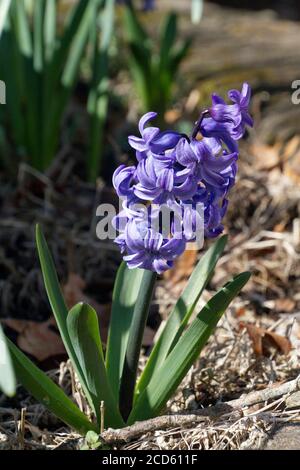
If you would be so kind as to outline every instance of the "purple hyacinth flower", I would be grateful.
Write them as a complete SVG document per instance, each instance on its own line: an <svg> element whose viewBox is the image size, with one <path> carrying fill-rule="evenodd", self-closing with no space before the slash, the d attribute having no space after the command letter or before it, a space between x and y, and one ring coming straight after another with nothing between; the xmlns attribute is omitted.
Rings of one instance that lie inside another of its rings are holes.
<svg viewBox="0 0 300 470"><path fill-rule="evenodd" d="M245 82L240 93L238 90L231 90L228 92L228 96L234 104L227 104L222 98L215 94L212 97L212 105L209 109L209 112L212 119L218 123L222 123L230 136L235 140L239 139L244 135L246 125L253 127L253 121L248 111L251 95L251 87Z"/></svg>
<svg viewBox="0 0 300 470"><path fill-rule="evenodd" d="M185 249L185 241L182 239L164 239L161 233L157 232L150 228L148 228L146 224L138 224L134 219L128 222L126 229L126 243L127 255L123 257L130 269L139 268L151 270L160 274L169 269L173 266L173 262Z"/></svg>
<svg viewBox="0 0 300 470"><path fill-rule="evenodd" d="M143 5L142 7L143 11L147 11L146 12L154 9L155 7L155 0L143 0Z"/></svg>
<svg viewBox="0 0 300 470"><path fill-rule="evenodd" d="M142 0L141 3L141 7L142 11L148 12L149 11L154 9L155 7L155 0ZM123 4L129 4L129 1L127 0L117 0L117 3L122 5Z"/></svg>
<svg viewBox="0 0 300 470"><path fill-rule="evenodd" d="M238 146L236 141L240 135L240 130L238 130L238 133L234 132L228 125L227 123L218 122L210 117L203 120L201 124L199 129L203 137L212 138L217 139L221 145L223 142L230 153L238 152Z"/></svg>
<svg viewBox="0 0 300 470"><path fill-rule="evenodd" d="M221 189L225 187L227 182L226 178L222 174L222 172L228 171L236 161L238 156L237 153L217 155L221 152L221 147L216 139L204 139L200 141L194 139L190 142L183 138L178 144L176 148L177 160L183 165L190 168L192 174L197 175L198 181L202 180L206 185Z"/></svg>
<svg viewBox="0 0 300 470"><path fill-rule="evenodd" d="M150 150L150 144L156 135L160 132L159 128L155 127L146 127L145 129L146 124L157 116L157 113L153 112L149 112L142 116L139 122L139 130L142 137L130 136L128 137L128 141L131 147L137 151L137 157L138 161L147 156L147 154Z"/></svg>
<svg viewBox="0 0 300 470"><path fill-rule="evenodd" d="M208 238L215 238L223 232L224 228L221 222L227 210L228 205L228 201L229 200L225 199L221 202L221 206L219 203L215 202L206 206L204 213L205 236Z"/></svg>
<svg viewBox="0 0 300 470"><path fill-rule="evenodd" d="M227 194L236 180L238 152L237 140L244 134L246 125L252 125L253 121L248 111L251 91L249 85L244 84L241 91L232 90L227 94L233 104L227 104L219 95L213 94L211 108L202 113L190 138L174 131L161 131L156 127L147 127L149 121L156 117L156 113L148 113L141 118L139 125L141 137L129 136L129 143L135 149L138 162L137 166L127 167L121 165L114 174L113 183L119 196L123 199L122 209L112 222L120 233L115 241L124 255L124 259L130 268L140 267L161 273L171 267L174 261L184 250L187 242L201 240L202 233L209 238L217 237L224 229L222 222L228 206ZM196 140L200 131L202 139Z"/></svg>
<svg viewBox="0 0 300 470"><path fill-rule="evenodd" d="M155 154L161 154L166 151L174 148L175 147L182 136L180 133L173 131L163 131L158 134L155 137L151 142L150 145L151 151Z"/></svg>
<svg viewBox="0 0 300 470"><path fill-rule="evenodd" d="M249 108L251 96L251 88L248 83L244 83L241 92L237 90L233 89L228 92L228 96L231 100L233 102L239 106L242 117L242 122L251 127L253 127L253 118L250 116L248 108Z"/></svg>
<svg viewBox="0 0 300 470"><path fill-rule="evenodd" d="M142 137L129 136L128 140L131 147L136 150L136 156L138 161L140 161L144 158L151 155L151 152L158 153L162 153L169 149L174 148L181 137L180 133L173 131L166 131L160 132L160 128L149 126L151 127L145 127L148 123L150 121L156 117L158 113L152 112L148 112L140 119L139 124L139 130Z"/></svg>
<svg viewBox="0 0 300 470"><path fill-rule="evenodd" d="M125 197L127 198L133 196L133 189L132 184L133 184L136 171L136 167L134 166L127 167L124 165L120 165L115 171L113 175L112 182L113 180L113 185L119 197Z"/></svg>
<svg viewBox="0 0 300 470"><path fill-rule="evenodd" d="M191 173L189 169L185 168L178 164L175 151L170 153L159 155L152 154L152 156L139 162L137 169L137 178L139 182L134 187L134 192L137 197L144 200L149 200L159 204L166 203L169 201L173 201L176 197L180 199L191 197L195 192L197 188L197 180Z"/></svg>

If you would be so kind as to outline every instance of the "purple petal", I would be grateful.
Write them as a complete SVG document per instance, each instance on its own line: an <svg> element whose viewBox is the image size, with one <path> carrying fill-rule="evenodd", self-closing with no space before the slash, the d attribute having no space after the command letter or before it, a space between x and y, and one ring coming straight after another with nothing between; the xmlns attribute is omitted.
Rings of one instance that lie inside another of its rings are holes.
<svg viewBox="0 0 300 470"><path fill-rule="evenodd" d="M222 156L216 157L211 157L207 163L211 170L216 171L221 171L225 169L237 160L238 156L237 152L232 154L227 154Z"/></svg>
<svg viewBox="0 0 300 470"><path fill-rule="evenodd" d="M240 103L242 107L246 107L249 105L251 96L251 88L249 84L245 82L246 83L243 83L241 94L241 98Z"/></svg>
<svg viewBox="0 0 300 470"><path fill-rule="evenodd" d="M213 93L212 96L212 104L213 106L219 104L225 105L226 103L223 98L222 98L218 95L215 93Z"/></svg>
<svg viewBox="0 0 300 470"><path fill-rule="evenodd" d="M140 152L142 152L146 151L148 147L144 140L135 136L129 136L128 139L129 145L134 149Z"/></svg>
<svg viewBox="0 0 300 470"><path fill-rule="evenodd" d="M190 143L184 138L182 138L178 143L176 147L176 156L177 160L180 164L188 167L198 162L197 156L196 156Z"/></svg>
<svg viewBox="0 0 300 470"><path fill-rule="evenodd" d="M157 114L156 112L149 112L142 116L139 122L139 130L141 135L143 136L144 128L147 123L153 119L156 118Z"/></svg>
<svg viewBox="0 0 300 470"><path fill-rule="evenodd" d="M241 94L238 90L234 89L228 91L228 95L229 99L235 103L239 104L241 99Z"/></svg>
<svg viewBox="0 0 300 470"><path fill-rule="evenodd" d="M143 266L143 257L141 253L135 253L133 254L124 256L123 259L126 262L129 269L140 268Z"/></svg>
<svg viewBox="0 0 300 470"><path fill-rule="evenodd" d="M173 260L184 252L186 245L184 238L178 239L173 238L169 240L161 247L160 252L161 256L168 260Z"/></svg>
<svg viewBox="0 0 300 470"><path fill-rule="evenodd" d="M212 155L217 155L221 152L222 148L221 144L219 140L215 138L210 138L204 137L202 140L202 142L207 148Z"/></svg>
<svg viewBox="0 0 300 470"><path fill-rule="evenodd" d="M159 128L155 127L147 127L143 132L143 138L149 145L149 141L150 143L160 131Z"/></svg>
<svg viewBox="0 0 300 470"><path fill-rule="evenodd" d="M161 258L159 258L153 260L153 270L157 272L159 274L161 274L172 267L173 263L171 261L167 261Z"/></svg>
<svg viewBox="0 0 300 470"><path fill-rule="evenodd" d="M165 169L160 172L157 179L156 186L170 192L172 191L174 183L174 170L172 169Z"/></svg>
<svg viewBox="0 0 300 470"><path fill-rule="evenodd" d="M150 145L151 151L158 154L175 147L182 136L178 132L172 131L165 131L161 132L152 140Z"/></svg>
<svg viewBox="0 0 300 470"><path fill-rule="evenodd" d="M157 252L159 251L161 247L163 242L163 238L161 234L157 232L152 229L149 229L144 239L144 243L145 249L150 251L151 252Z"/></svg>
<svg viewBox="0 0 300 470"><path fill-rule="evenodd" d="M222 122L232 122L235 126L239 125L242 119L240 110L240 106L237 104L229 105L225 105L217 104L210 108L210 112L211 116L215 121Z"/></svg>

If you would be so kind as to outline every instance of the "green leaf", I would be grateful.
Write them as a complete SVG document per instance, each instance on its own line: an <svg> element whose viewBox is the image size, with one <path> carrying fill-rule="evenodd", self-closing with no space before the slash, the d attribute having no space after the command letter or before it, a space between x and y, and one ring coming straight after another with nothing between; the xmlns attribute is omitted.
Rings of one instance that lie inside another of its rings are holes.
<svg viewBox="0 0 300 470"><path fill-rule="evenodd" d="M115 0L107 0L101 15L101 40L99 40L99 35L96 21L94 25L93 40L94 53L92 70L93 74L90 91L88 99L88 111L90 118L90 140L88 160L88 174L90 182L94 182L98 176L101 164L101 159L103 151L103 131L107 115L108 102L109 96L109 50L114 30L114 14Z"/></svg>
<svg viewBox="0 0 300 470"><path fill-rule="evenodd" d="M66 63L75 35L78 30L79 26L83 19L86 11L90 2L86 2L86 0L80 0L72 9L66 23L57 49L54 56L50 71L50 76L52 83L56 86L59 79Z"/></svg>
<svg viewBox="0 0 300 470"><path fill-rule="evenodd" d="M34 32L33 43L34 69L38 72L41 72L43 68L44 52L44 30L43 32L44 24L45 4L45 0L40 0L34 3L33 19L34 23L33 32Z"/></svg>
<svg viewBox="0 0 300 470"><path fill-rule="evenodd" d="M6 112L10 122L12 131L12 135L15 140L17 146L23 145L26 140L26 134L25 132L26 124L20 111L23 100L23 90L24 82L23 69L20 55L17 47L16 40L12 33L10 25L6 23L0 42L0 62L7 64L2 70L1 78L4 79L6 86L6 99L7 105Z"/></svg>
<svg viewBox="0 0 300 470"><path fill-rule="evenodd" d="M36 225L36 241L41 267L45 286L49 301L63 342L77 374L86 396L96 415L98 410L94 409L94 404L91 396L82 370L72 344L67 327L67 318L68 312L61 290L57 276L53 260L47 245L46 241L39 225Z"/></svg>
<svg viewBox="0 0 300 470"><path fill-rule="evenodd" d="M37 72L34 68L33 59L33 46L29 18L26 12L24 1L13 0L10 11L10 16L13 36L16 43L16 57L18 57L18 73L21 73L19 84L22 91L22 99L19 109L19 113L26 116L25 122L26 138L26 145L27 157L35 168L42 169L42 156L39 150L40 134L40 90L38 76Z"/></svg>
<svg viewBox="0 0 300 470"><path fill-rule="evenodd" d="M32 44L32 40L30 31L30 27L28 18L26 14L25 6L23 1L16 0L12 0L12 4L11 11L12 22L15 26L14 29L20 50L24 56L29 58L32 57L33 49Z"/></svg>
<svg viewBox="0 0 300 470"><path fill-rule="evenodd" d="M82 0L74 6L71 17L67 24L62 38L49 68L49 76L47 82L47 88L45 92L46 102L49 106L45 119L45 127L44 144L45 168L51 163L55 149L57 143L61 118L76 82L77 77L80 64L87 42L90 31L97 17L97 10L101 0ZM52 100L53 92L56 96L56 100Z"/></svg>
<svg viewBox="0 0 300 470"><path fill-rule="evenodd" d="M230 282L225 285L205 306L200 312L179 340L164 362L153 376L147 387L142 393L138 399L128 420L129 425L137 421L148 419L158 415L162 410L192 365L198 357L202 349L210 336L213 332L219 320L230 303L250 278L250 273L245 272L237 276Z"/></svg>
<svg viewBox="0 0 300 470"><path fill-rule="evenodd" d="M10 352L11 353L17 377L21 383L34 397L38 401L65 423L82 434L86 434L90 430L97 431L97 429L79 409L51 379L28 359L10 340L7 340Z"/></svg>
<svg viewBox="0 0 300 470"><path fill-rule="evenodd" d="M5 24L11 1L12 0L2 0L0 7L0 37L1 39L2 31L3 29Z"/></svg>
<svg viewBox="0 0 300 470"><path fill-rule="evenodd" d="M106 357L106 367L109 381L116 400L119 398L119 393L120 381L122 373L132 317L135 305L142 281L143 271L139 269L135 269L131 270L127 268L126 263L123 262L120 266L116 277L113 294L112 309L110 326L107 344Z"/></svg>
<svg viewBox="0 0 300 470"><path fill-rule="evenodd" d="M167 17L165 21L165 25L163 27L161 35L160 59L160 69L167 67L169 60L170 53L174 44L176 40L177 32L177 15L174 13L170 13Z"/></svg>
<svg viewBox="0 0 300 470"><path fill-rule="evenodd" d="M134 79L136 86L141 98L143 104L144 110L148 109L152 109L151 104L153 101L153 90L157 85L157 76L153 76L153 69L151 66L151 51L142 44L132 43L129 44L130 54L130 70Z"/></svg>
<svg viewBox="0 0 300 470"><path fill-rule="evenodd" d="M177 71L180 65L183 60L188 54L193 41L193 37L188 37L190 38L185 39L181 45L175 48L171 51L169 59L169 73L173 76Z"/></svg>
<svg viewBox="0 0 300 470"><path fill-rule="evenodd" d="M79 363L83 372L87 386L91 395L96 413L98 423L100 427L100 407L101 401L104 401L105 409L105 425L111 427L121 427L124 423L121 417L108 381L103 356L102 346L99 331L99 327L97 315L94 309L88 305L80 302L69 311L67 319L67 325L70 338Z"/></svg>
<svg viewBox="0 0 300 470"><path fill-rule="evenodd" d="M135 305L131 322L124 363L120 386L119 407L124 420L127 420L131 412L134 400L134 393L137 377L139 360L142 344L143 337L145 329L151 302L157 277L157 273L146 269L143 272L143 276L137 299Z"/></svg>
<svg viewBox="0 0 300 470"><path fill-rule="evenodd" d="M147 33L139 21L134 9L132 5L125 4L123 10L123 14L124 28L126 32L127 38L129 42L139 44L145 44L145 42L149 41L149 37Z"/></svg>
<svg viewBox="0 0 300 470"><path fill-rule="evenodd" d="M6 341L5 336L2 330L1 323L0 326L0 389L8 396L12 396L15 394L16 386L15 376L13 367L10 355Z"/></svg>
<svg viewBox="0 0 300 470"><path fill-rule="evenodd" d="M46 0L45 13L44 24L44 28L43 35L44 33L45 54L45 58L47 62L51 61L55 50L56 40L56 0Z"/></svg>
<svg viewBox="0 0 300 470"><path fill-rule="evenodd" d="M202 293L211 277L215 268L217 262L224 250L228 237L225 235L217 240L214 244L199 261L192 274L182 294L179 298L171 313L161 334L152 351L136 387L136 398L143 391L151 379L152 375L159 369L167 356L177 342L188 322Z"/></svg>

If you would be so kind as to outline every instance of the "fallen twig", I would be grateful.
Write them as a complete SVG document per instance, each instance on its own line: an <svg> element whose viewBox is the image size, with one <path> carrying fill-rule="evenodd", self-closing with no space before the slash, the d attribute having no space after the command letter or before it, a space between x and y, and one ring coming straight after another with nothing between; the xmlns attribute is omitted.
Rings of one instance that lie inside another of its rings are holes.
<svg viewBox="0 0 300 470"><path fill-rule="evenodd" d="M111 445L115 445L134 440L147 433L170 428L180 428L200 423L208 419L214 419L227 414L233 417L233 412L241 412L244 407L247 407L273 399L278 398L284 395L300 390L300 375L296 379L277 386L272 386L260 391L256 391L242 396L238 399L218 404L214 406L196 411L191 414L182 413L180 414L166 415L136 423L130 426L125 427L121 429L108 429L101 434L101 437L106 444Z"/></svg>

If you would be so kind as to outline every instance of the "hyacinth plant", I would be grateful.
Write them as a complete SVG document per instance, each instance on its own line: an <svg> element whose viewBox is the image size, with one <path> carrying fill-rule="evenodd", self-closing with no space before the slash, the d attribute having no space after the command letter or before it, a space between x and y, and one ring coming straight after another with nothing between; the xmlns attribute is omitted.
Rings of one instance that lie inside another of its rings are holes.
<svg viewBox="0 0 300 470"><path fill-rule="evenodd" d="M61 126L74 89L80 78L80 65L89 43L92 54L92 71L90 83L87 109L90 120L89 125L89 145L87 151L87 176L91 181L95 181L101 166L103 128L106 120L109 91L108 81L109 49L113 32L115 0L80 0L73 5L63 24L59 22L59 2L55 0L35 0L31 3L24 0L0 0L0 61L7 66L0 69L0 79L5 80L7 91L7 112L0 110L0 123L9 129L16 155L40 171L44 171L51 165L59 147ZM5 158L4 163L13 172L18 167ZM0 163L7 152L2 152Z"/></svg>
<svg viewBox="0 0 300 470"><path fill-rule="evenodd" d="M233 90L228 93L232 103L228 104L217 95L213 95L211 107L202 113L190 137L171 131L161 131L154 127L146 127L147 123L155 117L155 113L147 113L139 122L141 137L129 136L129 143L136 150L137 165L130 167L120 166L114 174L113 183L122 202L122 209L113 222L121 231L115 241L123 251L124 260L119 269L114 286L110 327L105 352L102 346L97 315L91 306L80 302L68 311L63 298L50 252L40 227L36 231L36 241L46 290L63 341L91 411L88 418L45 373L40 370L11 342L7 341L18 380L40 401L63 421L83 434L91 430L98 432L102 426L117 428L156 416L163 411L167 402L192 366L228 306L249 279L250 273L242 273L223 286L191 320L201 294L211 278L217 262L225 247L226 236L220 237L198 262L185 288L175 304L140 376L136 378L144 330L157 275L171 268L174 262L196 235L193 230L197 225L198 213L194 206L200 200L204 208L202 225L206 238L216 237L223 231L222 220L228 204L228 194L235 181L237 170L238 149L237 142L244 134L246 125L253 125L248 111L250 88L245 83L241 92ZM158 215L157 207L151 212L152 205L160 208L164 203L174 214L168 236L161 227L151 223ZM189 213L180 216L187 204ZM174 222L177 216L180 222L178 227ZM105 412L103 421L103 402Z"/></svg>
<svg viewBox="0 0 300 470"><path fill-rule="evenodd" d="M142 110L145 111L152 109L159 111L160 124L164 125L163 117L165 112L172 101L174 89L174 77L178 72L182 62L186 57L190 49L193 38L189 37L181 41L178 38L177 16L174 12L168 13L159 32L158 38L154 40L143 25L131 0L124 0L123 18L124 34L129 51L129 69L135 84ZM154 2L144 2L144 10L148 10L154 8Z"/></svg>

